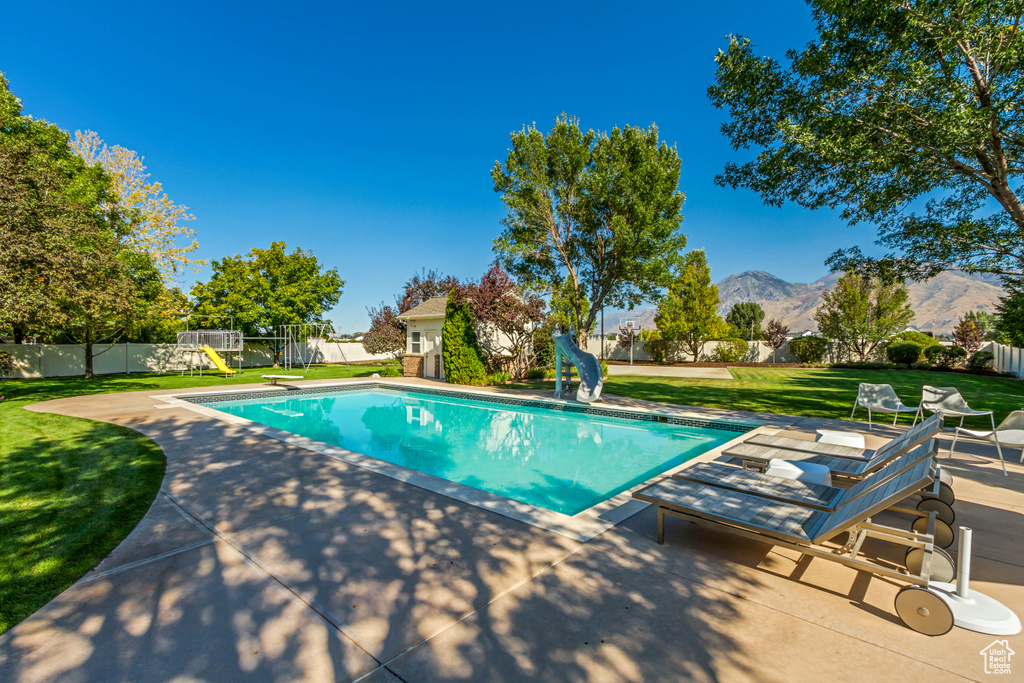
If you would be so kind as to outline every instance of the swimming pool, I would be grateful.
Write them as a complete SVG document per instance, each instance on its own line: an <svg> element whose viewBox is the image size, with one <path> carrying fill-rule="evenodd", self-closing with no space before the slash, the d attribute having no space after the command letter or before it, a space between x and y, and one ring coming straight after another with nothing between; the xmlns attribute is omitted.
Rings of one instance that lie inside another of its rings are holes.
<svg viewBox="0 0 1024 683"><path fill-rule="evenodd" d="M372 386L303 393L295 392L189 399L221 412L518 501L572 516L732 439L751 426L703 422L655 416L478 395Z"/></svg>

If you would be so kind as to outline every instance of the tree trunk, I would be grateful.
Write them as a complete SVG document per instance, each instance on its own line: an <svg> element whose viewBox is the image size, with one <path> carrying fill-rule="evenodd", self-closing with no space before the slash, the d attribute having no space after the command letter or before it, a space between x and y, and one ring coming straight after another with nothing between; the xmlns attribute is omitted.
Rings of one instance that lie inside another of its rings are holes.
<svg viewBox="0 0 1024 683"><path fill-rule="evenodd" d="M85 368L84 379L90 379L94 378L93 339L93 333L91 328L87 328L84 341L85 357Z"/></svg>
<svg viewBox="0 0 1024 683"><path fill-rule="evenodd" d="M27 331L26 327L22 324L15 324L13 327L13 335L15 344L22 344L24 340L27 335Z"/></svg>

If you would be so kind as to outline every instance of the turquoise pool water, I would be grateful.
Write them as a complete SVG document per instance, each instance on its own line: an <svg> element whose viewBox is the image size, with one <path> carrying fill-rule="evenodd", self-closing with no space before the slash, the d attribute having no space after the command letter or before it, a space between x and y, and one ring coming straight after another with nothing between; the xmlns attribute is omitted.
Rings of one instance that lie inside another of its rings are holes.
<svg viewBox="0 0 1024 683"><path fill-rule="evenodd" d="M573 515L737 436L737 432L590 415L413 392L368 389L327 394L281 395L266 398L211 402L205 406L259 423L543 508Z"/></svg>

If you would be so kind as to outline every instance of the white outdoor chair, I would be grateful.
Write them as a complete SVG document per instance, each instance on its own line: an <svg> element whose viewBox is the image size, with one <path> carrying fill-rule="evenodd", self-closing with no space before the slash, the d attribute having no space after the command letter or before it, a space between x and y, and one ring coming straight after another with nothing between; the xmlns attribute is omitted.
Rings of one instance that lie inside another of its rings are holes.
<svg viewBox="0 0 1024 683"><path fill-rule="evenodd" d="M952 458L960 433L973 437L995 443L1003 469L1004 476L1008 476L1003 458L1001 445L1016 446L1022 449L1020 462L1024 463L1024 410L1011 412L994 430L971 430L957 427L953 442L951 446L948 458Z"/></svg>
<svg viewBox="0 0 1024 683"><path fill-rule="evenodd" d="M885 414L894 414L894 426L900 413L914 413L914 426L921 414L921 407L911 407L904 404L889 384L878 384L860 383L857 396L850 419L852 423L856 411L859 406L868 409L869 419L869 431L872 430L872 413L877 412Z"/></svg>

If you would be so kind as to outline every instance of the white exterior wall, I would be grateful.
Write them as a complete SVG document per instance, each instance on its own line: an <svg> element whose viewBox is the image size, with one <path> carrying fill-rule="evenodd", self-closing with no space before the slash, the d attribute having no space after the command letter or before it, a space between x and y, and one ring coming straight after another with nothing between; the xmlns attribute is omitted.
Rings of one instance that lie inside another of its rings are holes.
<svg viewBox="0 0 1024 683"><path fill-rule="evenodd" d="M179 371L188 368L190 355L179 353L175 344L145 344L122 343L111 345L98 344L94 346L94 370L96 374L114 374ZM13 378L34 378L84 375L85 365L84 346L71 344L57 345L28 345L0 344L0 351L11 353L15 366ZM317 349L311 341L302 354L307 362L312 358L314 362L337 363L386 359L390 356L368 354L359 343L331 343L321 340ZM270 346L246 343L242 355L242 367L265 367L273 364L273 350ZM204 368L213 370L215 365L203 354L196 353L192 356L197 366L202 363ZM238 367L238 355L234 353L221 353L230 367Z"/></svg>
<svg viewBox="0 0 1024 683"><path fill-rule="evenodd" d="M443 379L444 373L442 350L442 330L444 322L444 315L416 318L406 320L406 353L424 355L424 377ZM413 351L412 346L413 332L420 332L420 351ZM428 332L433 332L433 339L428 338ZM435 367L440 369L440 373L435 373Z"/></svg>

